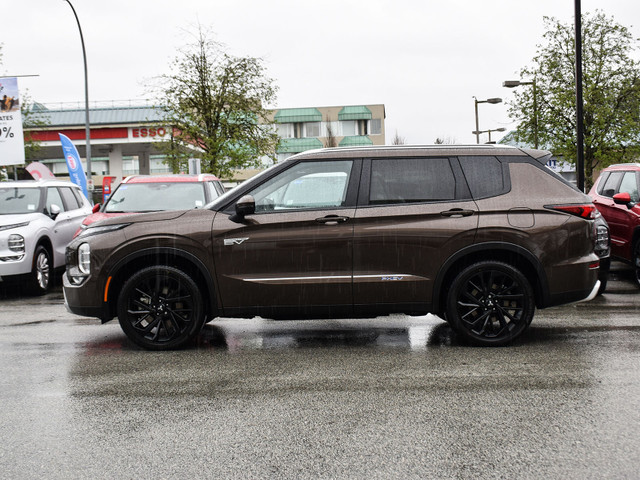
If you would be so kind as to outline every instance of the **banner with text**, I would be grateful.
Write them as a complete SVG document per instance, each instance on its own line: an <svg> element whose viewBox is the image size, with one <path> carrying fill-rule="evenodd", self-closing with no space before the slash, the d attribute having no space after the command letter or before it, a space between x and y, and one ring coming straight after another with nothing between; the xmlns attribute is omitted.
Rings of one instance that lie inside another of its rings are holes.
<svg viewBox="0 0 640 480"><path fill-rule="evenodd" d="M87 188L87 180L80 157L76 148L68 137L59 133L60 141L61 141L64 155L67 165L71 181L80 187L87 198L90 199Z"/></svg>
<svg viewBox="0 0 640 480"><path fill-rule="evenodd" d="M11 165L19 165L25 163L24 141L17 78L13 77L0 77L0 165L4 166Z"/></svg>

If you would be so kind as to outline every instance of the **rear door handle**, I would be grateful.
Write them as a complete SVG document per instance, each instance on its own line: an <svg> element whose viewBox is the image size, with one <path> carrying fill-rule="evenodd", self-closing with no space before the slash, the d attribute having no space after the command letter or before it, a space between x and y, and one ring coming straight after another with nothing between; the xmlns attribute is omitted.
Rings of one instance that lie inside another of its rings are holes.
<svg viewBox="0 0 640 480"><path fill-rule="evenodd" d="M349 217L343 216L333 215L329 215L324 217L316 218L316 222L324 224L328 224L333 225L340 223L343 223L349 220Z"/></svg>
<svg viewBox="0 0 640 480"><path fill-rule="evenodd" d="M450 210L441 212L439 213L443 216L450 217L465 217L470 216L474 214L474 210L466 210L458 208L455 208Z"/></svg>

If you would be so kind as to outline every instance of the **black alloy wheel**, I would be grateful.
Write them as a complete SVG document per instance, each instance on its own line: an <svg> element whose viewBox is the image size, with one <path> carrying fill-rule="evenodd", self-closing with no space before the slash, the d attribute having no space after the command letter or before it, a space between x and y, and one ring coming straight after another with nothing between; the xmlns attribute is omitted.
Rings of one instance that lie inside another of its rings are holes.
<svg viewBox="0 0 640 480"><path fill-rule="evenodd" d="M447 300L447 319L454 329L464 338L474 344L482 346L501 346L512 341L524 332L532 321L535 309L535 300L531 285L519 270L508 264L496 261L483 261L467 267L458 274L452 283Z"/></svg>
<svg viewBox="0 0 640 480"><path fill-rule="evenodd" d="M52 274L52 270L51 255L47 249L47 248L42 245L38 245L34 253L32 272L31 272L29 280L29 288L35 295L42 295L48 292L51 286Z"/></svg>
<svg viewBox="0 0 640 480"><path fill-rule="evenodd" d="M151 266L138 271L126 281L118 298L118 316L121 327L130 340L142 347L151 350L168 350L184 347L200 332L205 320L200 290L192 278L181 270L168 266Z"/></svg>

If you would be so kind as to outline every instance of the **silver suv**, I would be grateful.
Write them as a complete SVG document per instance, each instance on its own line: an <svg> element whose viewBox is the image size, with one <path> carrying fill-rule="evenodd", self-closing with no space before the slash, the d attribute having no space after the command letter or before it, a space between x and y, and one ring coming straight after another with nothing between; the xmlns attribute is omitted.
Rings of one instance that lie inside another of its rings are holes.
<svg viewBox="0 0 640 480"><path fill-rule="evenodd" d="M12 279L26 279L28 288L34 293L39 294L45 293L49 289L54 269L65 267L65 249L85 217L91 213L91 206L78 187L70 182L52 180L42 181L17 181L0 183L0 281Z"/></svg>

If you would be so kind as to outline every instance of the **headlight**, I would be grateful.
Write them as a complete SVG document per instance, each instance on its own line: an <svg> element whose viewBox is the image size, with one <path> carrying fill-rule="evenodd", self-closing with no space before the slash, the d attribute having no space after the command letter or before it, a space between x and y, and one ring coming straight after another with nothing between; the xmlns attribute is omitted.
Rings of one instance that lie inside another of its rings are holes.
<svg viewBox="0 0 640 480"><path fill-rule="evenodd" d="M90 268L91 264L90 259L90 254L91 252L89 243L84 243L79 246L77 256L78 254L78 268L80 272L86 275L90 275Z"/></svg>
<svg viewBox="0 0 640 480"><path fill-rule="evenodd" d="M75 250L67 247L65 254L66 258L67 274L68 278L73 285L79 285L91 274L91 249L89 243L83 243Z"/></svg>
<svg viewBox="0 0 640 480"><path fill-rule="evenodd" d="M131 223L122 223L124 224L102 225L90 226L82 231L78 235L76 238L88 237L86 236L101 234L119 230L128 226Z"/></svg>

